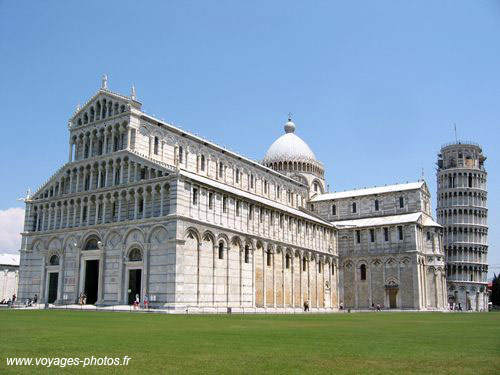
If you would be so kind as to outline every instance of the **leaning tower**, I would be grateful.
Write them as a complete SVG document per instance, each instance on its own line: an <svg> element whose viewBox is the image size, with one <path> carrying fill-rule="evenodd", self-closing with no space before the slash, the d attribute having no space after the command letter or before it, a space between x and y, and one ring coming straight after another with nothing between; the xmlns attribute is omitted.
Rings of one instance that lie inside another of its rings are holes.
<svg viewBox="0 0 500 375"><path fill-rule="evenodd" d="M438 155L437 170L437 219L444 229L444 245L447 268L447 278L448 302L458 305L464 310L470 310L479 311L487 309L488 298L487 289L487 273L488 269L487 258L488 247L487 240L487 173L484 167L485 156L483 155L481 146L473 142L466 142L459 141L442 146Z"/></svg>

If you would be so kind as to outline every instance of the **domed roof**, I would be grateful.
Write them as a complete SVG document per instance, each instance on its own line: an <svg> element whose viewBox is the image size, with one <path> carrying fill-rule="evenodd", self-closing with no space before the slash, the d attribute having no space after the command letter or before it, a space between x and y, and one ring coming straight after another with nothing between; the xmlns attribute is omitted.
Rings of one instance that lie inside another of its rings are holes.
<svg viewBox="0 0 500 375"><path fill-rule="evenodd" d="M290 118L284 127L286 133L277 139L269 148L263 160L263 163L282 162L298 161L305 162L317 161L314 154L310 148L301 138L294 134L295 129L295 125Z"/></svg>

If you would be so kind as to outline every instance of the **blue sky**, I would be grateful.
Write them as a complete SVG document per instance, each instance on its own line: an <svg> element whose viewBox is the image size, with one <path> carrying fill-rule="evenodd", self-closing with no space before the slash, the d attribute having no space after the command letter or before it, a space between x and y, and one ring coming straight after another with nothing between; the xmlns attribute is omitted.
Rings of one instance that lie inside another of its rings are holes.
<svg viewBox="0 0 500 375"><path fill-rule="evenodd" d="M36 190L67 158L67 121L78 103L84 103L99 88L101 75L106 72L110 89L128 94L132 84L136 84L138 97L146 111L255 159L261 159L269 145L282 133L287 114L292 112L298 133L324 163L331 191L418 180L423 167L431 191L435 194L435 156L442 144L454 140L453 123L457 125L459 138L479 142L488 158L486 165L489 175L490 264L500 264L498 196L500 192L498 171L500 123L500 3L496 0L472 1L255 1L170 1L148 2L147 8L138 1L102 2L21 1L11 2L0 0L0 61L2 145L0 149L1 171L4 183L0 185L0 210L23 206L16 199L29 187ZM10 250L1 235L0 251Z"/></svg>

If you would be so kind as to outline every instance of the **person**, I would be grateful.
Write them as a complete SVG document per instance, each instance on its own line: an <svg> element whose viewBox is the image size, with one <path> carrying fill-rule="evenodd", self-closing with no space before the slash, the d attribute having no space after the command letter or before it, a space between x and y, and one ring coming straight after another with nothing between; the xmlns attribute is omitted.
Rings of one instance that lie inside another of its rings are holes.
<svg viewBox="0 0 500 375"><path fill-rule="evenodd" d="M149 302L147 294L145 294L144 297L144 307L145 309L149 309Z"/></svg>
<svg viewBox="0 0 500 375"><path fill-rule="evenodd" d="M16 294L14 293L12 297L12 304L13 306L17 298Z"/></svg>
<svg viewBox="0 0 500 375"><path fill-rule="evenodd" d="M33 300L33 304L37 304L38 297L37 294L35 294Z"/></svg>
<svg viewBox="0 0 500 375"><path fill-rule="evenodd" d="M139 308L140 301L139 294L136 294L134 304L134 308Z"/></svg>
<svg viewBox="0 0 500 375"><path fill-rule="evenodd" d="M344 308L343 302L341 300L340 305L340 310L342 311Z"/></svg>
<svg viewBox="0 0 500 375"><path fill-rule="evenodd" d="M87 300L87 297L86 292L84 292L82 298L83 296L82 301L83 305L85 305Z"/></svg>
<svg viewBox="0 0 500 375"><path fill-rule="evenodd" d="M375 310L375 306L373 302L372 301L371 308L373 310Z"/></svg>
<svg viewBox="0 0 500 375"><path fill-rule="evenodd" d="M381 307L379 303L378 303L376 307L377 311L380 311L381 309Z"/></svg>
<svg viewBox="0 0 500 375"><path fill-rule="evenodd" d="M303 306L304 310L305 313L307 310L307 302L304 300Z"/></svg>

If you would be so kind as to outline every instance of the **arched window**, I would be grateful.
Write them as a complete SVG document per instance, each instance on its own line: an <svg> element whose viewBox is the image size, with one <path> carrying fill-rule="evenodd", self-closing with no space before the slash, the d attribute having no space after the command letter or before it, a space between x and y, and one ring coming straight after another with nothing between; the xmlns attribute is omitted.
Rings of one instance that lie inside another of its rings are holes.
<svg viewBox="0 0 500 375"><path fill-rule="evenodd" d="M314 192L317 192L318 190L318 184L316 183L314 183L313 187L314 185Z"/></svg>
<svg viewBox="0 0 500 375"><path fill-rule="evenodd" d="M142 261L142 254L140 250L136 248L133 248L129 253L129 261Z"/></svg>
<svg viewBox="0 0 500 375"><path fill-rule="evenodd" d="M181 146L180 145L178 150L179 154L179 163L183 163L183 147Z"/></svg>
<svg viewBox="0 0 500 375"><path fill-rule="evenodd" d="M332 205L332 215L334 215L335 217L336 213L336 205Z"/></svg>
<svg viewBox="0 0 500 375"><path fill-rule="evenodd" d="M271 266L272 260L271 252L269 250L267 253L267 266Z"/></svg>
<svg viewBox="0 0 500 375"><path fill-rule="evenodd" d="M360 267L360 280L366 280L366 265L362 264Z"/></svg>
<svg viewBox="0 0 500 375"><path fill-rule="evenodd" d="M374 203L375 212L376 211L380 210L379 209L379 201L377 198Z"/></svg>
<svg viewBox="0 0 500 375"><path fill-rule="evenodd" d="M99 242L100 242L97 238L93 237L88 240L87 241L83 249L84 250L95 250L99 249Z"/></svg>
<svg viewBox="0 0 500 375"><path fill-rule="evenodd" d="M58 265L59 265L59 257L57 255L53 255L50 257L49 264L53 266Z"/></svg>
<svg viewBox="0 0 500 375"><path fill-rule="evenodd" d="M244 254L245 259L245 263L249 263L250 252L249 245L246 245L245 248L245 256Z"/></svg>
<svg viewBox="0 0 500 375"><path fill-rule="evenodd" d="M400 208L404 208L404 200L403 196L400 196L399 199L399 206Z"/></svg>
<svg viewBox="0 0 500 375"><path fill-rule="evenodd" d="M356 202L353 202L352 205L352 213L356 213L357 211L357 207Z"/></svg>
<svg viewBox="0 0 500 375"><path fill-rule="evenodd" d="M333 263L331 266L331 274L334 275L335 275L335 266Z"/></svg>
<svg viewBox="0 0 500 375"><path fill-rule="evenodd" d="M224 259L224 244L222 241L219 243L218 252L218 258L220 259Z"/></svg>
<svg viewBox="0 0 500 375"><path fill-rule="evenodd" d="M158 155L159 151L159 140L157 136L155 136L154 139L154 154L157 155Z"/></svg>
<svg viewBox="0 0 500 375"><path fill-rule="evenodd" d="M201 171L205 171L205 156L203 155L201 155L200 162L200 169Z"/></svg>
<svg viewBox="0 0 500 375"><path fill-rule="evenodd" d="M302 270L305 272L307 269L307 261L305 257L304 257L302 261Z"/></svg>

